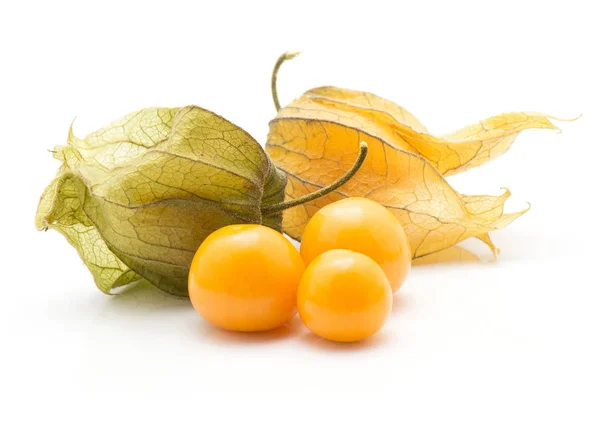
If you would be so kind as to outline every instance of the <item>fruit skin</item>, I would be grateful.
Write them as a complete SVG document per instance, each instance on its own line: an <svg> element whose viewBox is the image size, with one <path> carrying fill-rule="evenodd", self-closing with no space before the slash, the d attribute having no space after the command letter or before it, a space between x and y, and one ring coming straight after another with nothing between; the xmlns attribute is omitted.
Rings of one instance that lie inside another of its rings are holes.
<svg viewBox="0 0 600 425"><path fill-rule="evenodd" d="M365 254L377 262L385 272L391 285L393 293L397 291L405 281L411 269L412 254L408 238L397 218L386 208L377 202L364 198L348 198L329 204L316 212L304 229L300 251L302 257L307 265L320 254L329 250L338 248L347 249Z"/></svg>
<svg viewBox="0 0 600 425"><path fill-rule="evenodd" d="M296 248L280 233L268 227L253 224L228 225L210 234L198 249L191 264L188 282L188 288L191 301L197 312L207 321L215 326L228 330L249 332L269 330L281 326L296 314L296 303L297 289L305 266Z"/></svg>
<svg viewBox="0 0 600 425"><path fill-rule="evenodd" d="M336 249L321 254L310 263L302 277L298 290L298 309L302 322L314 333L329 340L341 342L359 341L374 334L383 326L391 311L392 305L392 293L390 285L385 274L375 261L365 255L347 250Z"/></svg>

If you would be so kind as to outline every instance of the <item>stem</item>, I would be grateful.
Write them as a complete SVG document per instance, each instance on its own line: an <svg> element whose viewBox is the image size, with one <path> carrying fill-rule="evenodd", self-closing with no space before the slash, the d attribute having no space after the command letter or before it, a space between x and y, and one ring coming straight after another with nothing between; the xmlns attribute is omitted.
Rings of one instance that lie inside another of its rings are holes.
<svg viewBox="0 0 600 425"><path fill-rule="evenodd" d="M276 84L277 84L277 77L279 69L283 63L288 60L292 59L297 56L301 52L286 52L279 56L276 62L272 72L271 83L271 88L272 96L276 111L279 111L281 108L278 96Z"/></svg>
<svg viewBox="0 0 600 425"><path fill-rule="evenodd" d="M314 200L330 193L336 190L350 180L356 173L362 165L368 153L368 144L361 140L359 154L352 168L337 180L328 186L326 186L316 191L295 199L264 207L261 211L263 215L268 216L282 211Z"/></svg>

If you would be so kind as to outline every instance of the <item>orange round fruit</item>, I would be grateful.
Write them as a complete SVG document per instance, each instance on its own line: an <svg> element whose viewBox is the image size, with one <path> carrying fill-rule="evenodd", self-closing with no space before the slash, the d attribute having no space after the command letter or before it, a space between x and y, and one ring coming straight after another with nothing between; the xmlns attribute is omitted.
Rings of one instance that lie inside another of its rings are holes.
<svg viewBox="0 0 600 425"><path fill-rule="evenodd" d="M388 278L393 292L397 291L406 279L410 271L412 255L408 239L400 223L393 213L377 202L364 198L346 198L323 207L310 219L303 232L300 253L306 264L310 264L313 259L322 253L332 249L347 249L367 255L379 264Z"/></svg>
<svg viewBox="0 0 600 425"><path fill-rule="evenodd" d="M217 327L234 331L265 331L281 326L295 315L297 290L305 266L296 248L280 233L265 226L250 224L224 226L207 237L198 249L193 259L189 273L188 286L190 299L197 312L207 321Z"/></svg>
<svg viewBox="0 0 600 425"><path fill-rule="evenodd" d="M374 334L383 326L391 311L392 305L392 293L390 285L384 272L375 261L365 255L347 250L335 249L321 254L310 263L302 277L298 290L298 309L302 322L314 333L329 340L343 342L359 341Z"/></svg>

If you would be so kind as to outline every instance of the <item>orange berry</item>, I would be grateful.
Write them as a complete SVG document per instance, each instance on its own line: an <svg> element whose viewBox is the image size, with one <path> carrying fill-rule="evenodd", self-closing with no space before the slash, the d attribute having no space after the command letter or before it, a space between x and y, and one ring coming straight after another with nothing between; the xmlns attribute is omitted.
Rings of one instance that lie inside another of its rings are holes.
<svg viewBox="0 0 600 425"><path fill-rule="evenodd" d="M347 249L367 255L378 263L386 274L391 285L392 291L396 292L405 281L410 271L412 255L408 239L400 223L393 213L377 202L364 198L347 198L322 207L310 220L303 231L300 253L306 264L322 253L332 249Z"/></svg>
<svg viewBox="0 0 600 425"><path fill-rule="evenodd" d="M297 290L305 266L296 248L280 233L265 226L250 224L226 226L214 232L206 238L197 251L191 264L188 283L189 295L193 306L204 319L215 326L232 331L262 331L272 329L282 325L295 315Z"/></svg>
<svg viewBox="0 0 600 425"><path fill-rule="evenodd" d="M336 249L323 253L312 261L302 277L298 290L298 310L302 321L313 333L330 340L344 342L358 341L374 334L383 326L391 311L392 305L392 292L385 274L375 261L365 255L347 250Z"/></svg>

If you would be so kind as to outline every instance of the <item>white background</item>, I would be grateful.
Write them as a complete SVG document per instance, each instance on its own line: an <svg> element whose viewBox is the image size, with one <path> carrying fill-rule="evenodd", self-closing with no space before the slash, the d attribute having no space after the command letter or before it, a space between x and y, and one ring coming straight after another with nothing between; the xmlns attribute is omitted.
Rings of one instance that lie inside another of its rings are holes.
<svg viewBox="0 0 600 425"><path fill-rule="evenodd" d="M254 1L71 2L57 1L5 1L0 11L0 104L2 121L1 190L2 267L0 377L2 424L39 423L58 419L63 424L120 423L339 423L588 424L599 423L599 369L598 184L600 70L598 13L585 1L413 2L367 2L281 1L269 5ZM516 210L531 201L532 211L491 237L503 251L496 262L415 267L409 281L396 296L393 314L381 333L361 345L336 345L311 336L296 318L289 327L264 335L238 335L221 332L206 325L187 302L144 288L113 298L100 293L76 253L57 232L37 233L32 223L39 196L58 166L46 149L65 142L69 125L76 116L75 132L81 136L126 113L147 106L201 105L227 117L263 142L274 111L269 90L270 70L277 56L285 50L304 50L301 56L281 68L279 93L283 104L312 87L328 84L374 92L407 107L435 133L442 134L504 111L539 111L566 118L584 114L577 122L559 124L562 134L545 130L526 131L504 157L450 181L461 192L498 194L505 185L514 192L509 206Z"/></svg>

